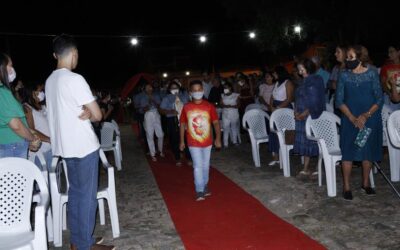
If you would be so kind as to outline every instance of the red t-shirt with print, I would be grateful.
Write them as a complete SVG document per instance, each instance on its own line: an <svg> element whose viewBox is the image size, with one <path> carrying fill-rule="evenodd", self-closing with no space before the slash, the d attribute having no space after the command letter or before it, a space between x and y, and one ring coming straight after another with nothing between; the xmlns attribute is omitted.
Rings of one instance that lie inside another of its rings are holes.
<svg viewBox="0 0 400 250"><path fill-rule="evenodd" d="M186 124L187 128L186 132L187 138L187 142L188 146L193 147L207 147L211 145L213 140L212 135L212 122L218 121L218 116L214 105L210 104L207 100L202 100L201 104L197 104L190 102L184 105L180 118L181 124Z"/></svg>

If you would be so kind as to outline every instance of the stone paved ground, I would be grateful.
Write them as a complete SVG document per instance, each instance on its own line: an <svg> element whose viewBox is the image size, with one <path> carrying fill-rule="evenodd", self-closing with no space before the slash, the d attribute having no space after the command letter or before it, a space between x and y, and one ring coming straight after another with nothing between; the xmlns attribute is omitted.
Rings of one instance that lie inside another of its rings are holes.
<svg viewBox="0 0 400 250"><path fill-rule="evenodd" d="M378 194L374 197L368 197L359 192L361 172L359 168L353 170L353 190L354 200L350 202L341 199L341 176L338 168L337 174L338 196L334 198L328 198L325 185L318 187L317 180L305 180L294 177L284 178L279 166L267 167L269 159L266 146L261 146L261 168L254 168L251 157L251 147L245 134L240 147L231 147L212 154L212 165L231 179L245 190L257 198L267 207L282 218L291 223L330 249L400 249L400 200L396 197L380 175L375 175L376 189ZM107 216L105 226L98 225L96 229L96 235L105 235L106 243L112 243L119 249L183 249L182 243L175 230L145 157L129 126L122 126L124 159L123 171L116 172L117 194L121 232L121 238L112 240L110 224ZM298 171L300 162L298 157L292 157L292 167ZM64 249L67 249L68 235L67 230L64 234ZM384 160L383 169L388 173L387 159Z"/></svg>

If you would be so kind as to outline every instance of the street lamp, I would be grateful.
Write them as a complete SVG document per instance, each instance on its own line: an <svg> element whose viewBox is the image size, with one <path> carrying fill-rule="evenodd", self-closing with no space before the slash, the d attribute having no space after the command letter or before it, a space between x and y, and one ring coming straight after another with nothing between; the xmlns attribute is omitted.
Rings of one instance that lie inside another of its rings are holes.
<svg viewBox="0 0 400 250"><path fill-rule="evenodd" d="M199 39L201 43L205 43L207 41L207 37L205 35L201 35L199 38Z"/></svg>
<svg viewBox="0 0 400 250"><path fill-rule="evenodd" d="M300 35L302 28L300 25L295 25L294 27L294 31L295 33Z"/></svg>
<svg viewBox="0 0 400 250"><path fill-rule="evenodd" d="M137 46L139 42L137 38L132 38L130 42L133 46Z"/></svg>
<svg viewBox="0 0 400 250"><path fill-rule="evenodd" d="M163 73L163 78L167 78L168 76L168 74L167 73Z"/></svg>
<svg viewBox="0 0 400 250"><path fill-rule="evenodd" d="M255 32L250 32L249 34L249 38L252 39L254 39L256 36Z"/></svg>
<svg viewBox="0 0 400 250"><path fill-rule="evenodd" d="M186 71L185 73L187 77L188 76L190 75L190 71Z"/></svg>

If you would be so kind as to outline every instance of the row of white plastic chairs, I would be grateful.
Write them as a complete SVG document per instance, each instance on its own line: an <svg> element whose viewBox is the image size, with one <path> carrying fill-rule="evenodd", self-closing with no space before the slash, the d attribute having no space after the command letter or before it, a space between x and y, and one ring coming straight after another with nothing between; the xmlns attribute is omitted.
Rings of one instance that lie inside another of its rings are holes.
<svg viewBox="0 0 400 250"><path fill-rule="evenodd" d="M256 167L260 167L260 161L259 144L268 142L269 138L266 127L266 121L269 120L270 131L276 133L279 141L280 151L279 149L280 166L285 177L290 177L290 151L294 146L286 144L284 135L286 130L295 130L295 124L294 113L292 109L285 108L276 110L270 116L258 107L254 106L248 109L243 118L242 123L243 127L248 130L252 146L252 150L253 160ZM320 187L322 184L322 159L324 161L328 196L336 196L336 163L341 160L341 153L339 145L339 139L338 126L340 126L340 118L331 112L326 111L317 119L313 120L309 117L306 122L306 133L308 138L318 142L320 153L318 160L318 182ZM397 126L393 126L395 117L400 117L400 111L394 112L391 116L388 108L385 105L382 110L383 134L384 141L383 146L388 146L391 172L391 181L400 181L400 170L399 166L400 158L400 141L397 145L394 139L395 133L392 131L397 131L397 137L400 132L400 121ZM370 177L371 187L374 187L374 181L372 171ZM388 122L389 116L392 117L392 122Z"/></svg>
<svg viewBox="0 0 400 250"><path fill-rule="evenodd" d="M69 186L67 171L66 162L58 157L53 157L52 165L49 173L47 169L44 157L40 152L35 155L39 160L42 166L42 172L33 162L19 158L6 158L0 159L0 249L47 249L47 241L53 241L54 246L58 247L62 247L62 230L67 228L67 218L66 205L68 201L68 193L61 191L61 182L59 179L61 168L64 173L67 191ZM98 190L97 197L99 208L100 224L105 225L105 219L104 200L106 200L109 208L113 237L117 238L120 234L118 214L116 199L114 172L114 167L109 164L105 156L104 152L100 150L100 159L103 166L107 171L107 187ZM35 210L35 220L34 232L32 229L30 219L30 212L32 207L32 203L37 203ZM40 191L36 195L32 195L34 184L35 182Z"/></svg>

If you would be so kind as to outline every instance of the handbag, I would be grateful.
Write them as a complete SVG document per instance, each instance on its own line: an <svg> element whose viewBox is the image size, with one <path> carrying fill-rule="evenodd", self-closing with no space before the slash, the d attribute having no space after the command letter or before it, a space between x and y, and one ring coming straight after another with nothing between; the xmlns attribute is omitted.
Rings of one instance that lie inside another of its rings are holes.
<svg viewBox="0 0 400 250"><path fill-rule="evenodd" d="M284 134L285 140L285 144L288 145L294 145L295 139L295 135L296 131L294 130L285 130Z"/></svg>
<svg viewBox="0 0 400 250"><path fill-rule="evenodd" d="M364 129L360 129L358 133L354 142L359 148L360 148L364 147L368 139L370 134L371 134L372 129L367 127L362 128Z"/></svg>

